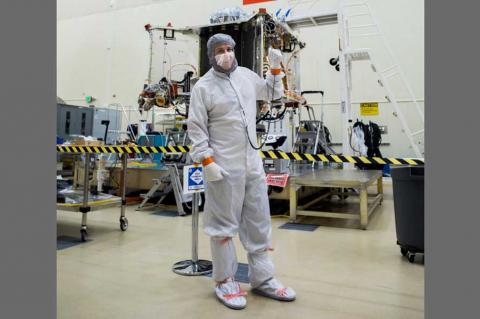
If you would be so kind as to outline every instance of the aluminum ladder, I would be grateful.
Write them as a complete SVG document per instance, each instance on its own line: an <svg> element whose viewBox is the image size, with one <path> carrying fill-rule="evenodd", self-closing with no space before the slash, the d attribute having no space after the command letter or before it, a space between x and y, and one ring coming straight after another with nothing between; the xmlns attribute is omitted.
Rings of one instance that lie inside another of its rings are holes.
<svg viewBox="0 0 480 319"><path fill-rule="evenodd" d="M424 143L415 141L415 137L424 133L424 113L404 73L384 35L367 1L351 2L344 0L340 0L338 10L338 19L341 51L340 66L346 69L344 76L347 77L347 90L351 90L350 70L352 62L357 61L365 60L369 61L372 69L377 75L378 79L378 84L385 90L386 94L385 99L392 104L394 111L393 115L397 117L400 121L402 126L402 131L406 134L412 149L417 157L423 157L423 153L418 146ZM392 88L389 80L395 77L399 78L401 84L408 94L408 101L411 101L415 106L417 115L423 128L413 131L401 107L399 106L397 96ZM376 37L380 39L390 65L380 70L373 53L371 49L367 48L352 48L350 44L350 39L361 37ZM359 17L365 17L367 22L355 25L350 23L353 19ZM348 103L351 101L347 98Z"/></svg>

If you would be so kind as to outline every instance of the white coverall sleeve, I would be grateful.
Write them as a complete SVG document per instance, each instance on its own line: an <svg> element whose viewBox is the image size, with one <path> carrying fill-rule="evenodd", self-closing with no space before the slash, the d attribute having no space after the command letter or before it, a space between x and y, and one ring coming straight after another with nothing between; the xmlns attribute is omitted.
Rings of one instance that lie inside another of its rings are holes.
<svg viewBox="0 0 480 319"><path fill-rule="evenodd" d="M201 163L204 159L213 155L213 151L209 144L208 117L206 101L206 97L202 96L202 93L199 88L194 87L192 92L187 123L187 130L189 138L192 142L192 147L190 153L190 155L194 162Z"/></svg>
<svg viewBox="0 0 480 319"><path fill-rule="evenodd" d="M260 100L267 101L275 100L281 98L284 94L284 89L282 79L286 75L282 72L276 76L272 75L270 71L267 72L266 79L261 78L259 75L252 71L252 77L255 77L254 82L256 86L256 91L257 95L256 100ZM273 92L273 98L271 97Z"/></svg>

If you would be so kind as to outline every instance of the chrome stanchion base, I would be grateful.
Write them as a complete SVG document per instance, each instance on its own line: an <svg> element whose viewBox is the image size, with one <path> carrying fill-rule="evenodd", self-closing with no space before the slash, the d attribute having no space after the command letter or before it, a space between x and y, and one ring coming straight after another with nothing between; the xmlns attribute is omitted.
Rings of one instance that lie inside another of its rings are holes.
<svg viewBox="0 0 480 319"><path fill-rule="evenodd" d="M196 261L190 260L186 260L175 263L172 268L173 272L174 272L180 275L189 276L198 276L210 274L212 271L212 262L207 260L200 260Z"/></svg>

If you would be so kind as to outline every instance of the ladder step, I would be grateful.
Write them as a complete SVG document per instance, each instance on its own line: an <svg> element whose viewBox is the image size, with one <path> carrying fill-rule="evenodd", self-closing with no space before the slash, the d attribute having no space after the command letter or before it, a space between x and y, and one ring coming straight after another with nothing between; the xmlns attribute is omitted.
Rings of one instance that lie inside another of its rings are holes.
<svg viewBox="0 0 480 319"><path fill-rule="evenodd" d="M393 66L387 68L381 71L380 73L384 74L389 71L394 69L398 66L397 65L393 65Z"/></svg>
<svg viewBox="0 0 480 319"><path fill-rule="evenodd" d="M350 26L347 28L352 29L358 29L371 27L375 27L378 25L374 24L364 24L366 25Z"/></svg>
<svg viewBox="0 0 480 319"><path fill-rule="evenodd" d="M384 75L384 78L387 79L393 77L395 77L393 76L400 74L397 72L393 72L393 73L386 75Z"/></svg>
<svg viewBox="0 0 480 319"><path fill-rule="evenodd" d="M370 14L368 13L356 13L358 14L347 15L347 19L348 18L363 16L370 16Z"/></svg>
<svg viewBox="0 0 480 319"><path fill-rule="evenodd" d="M369 37L378 36L381 34L379 33L365 33L367 34L351 35L350 34L350 38L361 37Z"/></svg>
<svg viewBox="0 0 480 319"><path fill-rule="evenodd" d="M424 133L424 129L422 129L420 130L415 132L411 134L412 137L420 134Z"/></svg>
<svg viewBox="0 0 480 319"><path fill-rule="evenodd" d="M355 2L353 3L349 3L344 5L344 7L353 7L360 6L364 6L367 4L364 2Z"/></svg>

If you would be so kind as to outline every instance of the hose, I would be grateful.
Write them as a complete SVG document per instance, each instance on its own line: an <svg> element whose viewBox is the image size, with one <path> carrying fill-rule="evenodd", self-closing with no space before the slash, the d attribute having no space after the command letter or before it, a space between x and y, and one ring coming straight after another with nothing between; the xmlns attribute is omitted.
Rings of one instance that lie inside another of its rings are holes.
<svg viewBox="0 0 480 319"><path fill-rule="evenodd" d="M249 135L245 112L244 111L242 107L242 110L244 117L245 124L246 128L245 127L247 138L251 147L255 150L259 150L263 148L265 144L267 139L265 138L262 143L259 147L255 147L251 140L251 139ZM273 77L272 89L272 93L271 98L272 96L272 103L274 98L275 88L276 76ZM266 136L268 136L270 129L271 121L268 121L267 131L266 132ZM282 115L285 113L286 109L285 107L285 109L282 114Z"/></svg>

